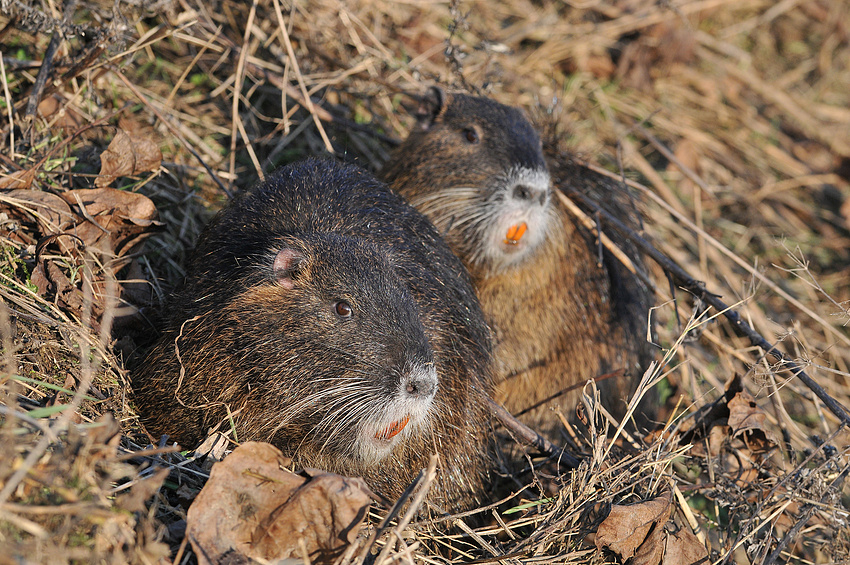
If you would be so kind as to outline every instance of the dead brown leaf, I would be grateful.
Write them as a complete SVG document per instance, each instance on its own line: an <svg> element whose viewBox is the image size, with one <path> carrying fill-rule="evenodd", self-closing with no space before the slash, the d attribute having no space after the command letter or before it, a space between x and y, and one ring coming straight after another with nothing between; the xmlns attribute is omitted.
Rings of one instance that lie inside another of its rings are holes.
<svg viewBox="0 0 850 565"><path fill-rule="evenodd" d="M94 184L99 188L108 187L117 177L132 175L157 170L160 166L162 158L161 152L157 144L148 137L129 133L122 129L118 129L117 133L107 148L101 155L101 170Z"/></svg>
<svg viewBox="0 0 850 565"><path fill-rule="evenodd" d="M102 305L96 302L92 303L92 316L90 320L83 320L83 314L85 307L84 295L79 286L82 282L81 280L72 281L53 260L41 260L31 274L31 282L36 285L39 295L48 299L52 297L53 302L64 311L82 322L90 325L96 331L100 329L97 321L103 311Z"/></svg>
<svg viewBox="0 0 850 565"><path fill-rule="evenodd" d="M37 286L39 295L52 302L77 319L97 328L104 309L103 299L114 292L107 289L105 273L98 269L89 283L94 299L91 319L83 321L84 297L79 269L85 259L84 249L98 249L106 258L100 262L108 273L115 275L132 260L131 254L139 250L145 239L162 223L157 220L157 211L153 203L143 195L109 188L72 190L58 195L42 191L21 189L0 191L0 215L8 229L8 237L25 246L34 246L37 263L30 276L32 282ZM60 259L43 252L50 246L55 246L64 258ZM119 286L120 295L126 300L129 295ZM144 296L140 289L136 289L136 296ZM136 279L144 276L137 273Z"/></svg>
<svg viewBox="0 0 850 565"><path fill-rule="evenodd" d="M0 192L0 210L18 221L18 229L10 230L10 236L17 241L28 245L33 243L44 235L51 235L60 233L76 219L65 201L53 194L36 190L14 189Z"/></svg>
<svg viewBox="0 0 850 565"><path fill-rule="evenodd" d="M596 547L600 550L605 547L621 556L624 561L636 555L639 549L648 539L650 531L661 528L668 520L672 511L672 493L667 494L641 503L629 505L613 505L608 516L599 526L596 537ZM655 554L655 550L649 547L645 547L640 550L643 555Z"/></svg>
<svg viewBox="0 0 850 565"><path fill-rule="evenodd" d="M151 228L164 225L157 220L158 214L154 203L144 195L110 188L72 190L62 194L62 198L79 212L81 220L74 228L73 233L82 239L87 246L96 248L119 257L123 256L136 250L138 245L153 232ZM115 270L119 269L125 263L120 263Z"/></svg>
<svg viewBox="0 0 850 565"><path fill-rule="evenodd" d="M239 447L229 456L213 467L210 479L188 510L187 533L200 563L219 563L221 559L256 560L303 559L302 543L312 563L328 563L355 539L369 507L372 495L362 480L311 470L307 478L284 469L291 463L279 450L266 443L248 442Z"/></svg>
<svg viewBox="0 0 850 565"><path fill-rule="evenodd" d="M754 398L745 390L735 395L727 404L730 412L728 423L734 437L742 439L749 449L756 451L763 451L771 449L777 445L778 441L774 433L766 427L767 417L763 410L759 408Z"/></svg>
<svg viewBox="0 0 850 565"><path fill-rule="evenodd" d="M8 175L0 176L0 189L29 189L35 179L36 171L34 168L27 170L20 170Z"/></svg>
<svg viewBox="0 0 850 565"><path fill-rule="evenodd" d="M744 391L738 393L727 403L730 413L728 420L728 424L736 434L750 429L759 429L763 428L767 416L757 405L754 398L748 392Z"/></svg>
<svg viewBox="0 0 850 565"><path fill-rule="evenodd" d="M42 99L39 103L37 110L39 115L48 122L53 121L55 126L59 128L70 130L79 128L82 124L82 119L79 114L73 108L66 104L64 99L57 94L53 94Z"/></svg>
<svg viewBox="0 0 850 565"><path fill-rule="evenodd" d="M665 532L665 548L663 557L661 561L661 565L697 565L703 563L708 563L708 553L706 548L693 533L688 528L681 528L674 533Z"/></svg>
<svg viewBox="0 0 850 565"><path fill-rule="evenodd" d="M778 443L775 433L768 428L766 415L752 396L744 390L741 376L736 374L726 384L724 397L707 406L696 417L692 428L683 432L682 441L694 444L690 455L697 456L708 456L717 463L725 476L734 479L740 488L746 488L754 485L763 469L765 457Z"/></svg>
<svg viewBox="0 0 850 565"><path fill-rule="evenodd" d="M667 535L664 526L666 522L658 522L635 551L634 557L631 561L632 565L659 565L664 558L666 551L665 543ZM625 555L622 560L626 560Z"/></svg>
<svg viewBox="0 0 850 565"><path fill-rule="evenodd" d="M683 427L682 438L684 442L698 443L702 439L709 438L711 455L717 455L726 438L742 438L749 448L758 451L770 449L778 443L774 432L767 427L766 415L749 393L744 390L740 374L735 374L726 384L724 397L705 407L698 413L690 427ZM695 454L702 453L698 448Z"/></svg>
<svg viewBox="0 0 850 565"><path fill-rule="evenodd" d="M599 527L596 536L596 547L600 550L604 547L619 555L624 562L630 559L633 565L694 565L707 560L707 550L691 532L685 528L678 528L670 519L673 511L672 500L672 491L651 500L631 505L614 505L608 516ZM672 533L668 530L677 530Z"/></svg>

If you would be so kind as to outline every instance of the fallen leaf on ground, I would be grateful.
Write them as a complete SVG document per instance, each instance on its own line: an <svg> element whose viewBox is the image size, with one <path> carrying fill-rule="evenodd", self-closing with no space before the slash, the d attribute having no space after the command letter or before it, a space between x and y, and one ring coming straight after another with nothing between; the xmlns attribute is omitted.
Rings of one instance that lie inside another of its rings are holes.
<svg viewBox="0 0 850 565"><path fill-rule="evenodd" d="M39 296L47 296L52 295L56 297L56 302L66 310L71 310L75 314L79 314L83 306L82 294L74 292L78 289L53 261L41 260L31 274L31 281L37 286Z"/></svg>
<svg viewBox="0 0 850 565"><path fill-rule="evenodd" d="M82 239L88 247L94 247L118 257L131 253L152 233L152 228L164 225L156 219L158 215L156 208L152 201L143 195L111 188L99 188L97 189L79 189L62 193L62 198L74 209L78 210L82 220L73 229L73 233ZM125 263L119 262L113 266L113 272L117 272Z"/></svg>
<svg viewBox="0 0 850 565"><path fill-rule="evenodd" d="M95 184L98 188L108 187L117 177L126 176L157 170L161 166L162 155L158 146L148 137L131 134L120 128L108 147L101 155L101 169Z"/></svg>
<svg viewBox="0 0 850 565"><path fill-rule="evenodd" d="M613 505L608 516L599 526L596 537L596 546L600 551L604 546L621 556L624 561L634 556L639 548L643 545L652 529L660 527L669 519L672 509L672 492L667 495L643 502L630 505ZM644 548L644 552L649 550Z"/></svg>
<svg viewBox="0 0 850 565"><path fill-rule="evenodd" d="M200 564L257 560L303 559L305 550L312 563L327 563L337 557L356 537L370 505L372 496L364 481L358 478L350 478L311 469L307 477L285 470L291 462L278 449L266 443L248 442L239 447L223 461L213 467L210 479L189 508L187 533Z"/></svg>
<svg viewBox="0 0 850 565"><path fill-rule="evenodd" d="M10 237L27 245L32 244L44 235L52 235L60 233L76 219L66 202L58 196L43 191L22 189L13 189L0 193L0 210L18 221L18 225L16 229L9 230Z"/></svg>
<svg viewBox="0 0 850 565"><path fill-rule="evenodd" d="M30 281L36 285L39 294L82 322L85 302L80 267L85 259L85 250L97 249L103 254L97 261L107 270L96 269L89 283L94 297L91 320L84 321L96 329L105 307L105 298L116 294L106 282L107 274L115 275L132 260L131 254L139 250L144 241L155 229L163 224L157 220L157 211L151 200L140 194L108 188L72 190L58 195L42 191L20 189L0 191L0 215L7 229L9 239L35 250L37 263L30 275ZM127 300L129 296L119 285L117 291L122 300ZM142 289L135 289L137 297L144 297ZM145 275L137 269L135 278L140 279ZM116 316L121 317L124 310L115 310ZM125 305L128 312L134 312L132 306ZM56 250L64 257L56 259ZM51 246L53 251L45 252Z"/></svg>
<svg viewBox="0 0 850 565"><path fill-rule="evenodd" d="M29 189L35 177L36 172L34 168L27 170L20 170L7 175L0 176L0 189Z"/></svg>
<svg viewBox="0 0 850 565"><path fill-rule="evenodd" d="M734 478L739 487L745 488L754 484L763 468L764 459L778 443L775 433L768 427L766 414L758 405L754 397L744 389L741 375L735 374L726 384L724 396L701 410L694 419L690 428L682 431L681 442L694 444L690 452L694 456L708 456L714 463L719 465L725 477Z"/></svg>
<svg viewBox="0 0 850 565"><path fill-rule="evenodd" d="M600 524L596 536L596 547L600 550L604 547L619 555L623 562L631 559L631 565L694 565L707 562L708 556L707 550L694 534L685 528L676 528L675 523L670 520L673 508L672 503L672 493L668 493L647 501L630 505L614 505L606 519Z"/></svg>
<svg viewBox="0 0 850 565"><path fill-rule="evenodd" d="M70 130L79 128L82 124L82 119L78 113L59 95L53 94L42 99L37 108L38 113L44 121L53 122L54 127Z"/></svg>
<svg viewBox="0 0 850 565"><path fill-rule="evenodd" d="M701 439L710 438L711 454L717 455L721 446L719 431L714 428L722 427L724 437L733 438L742 438L752 450L767 450L778 444L775 435L767 426L766 414L757 404L756 400L744 389L741 376L736 373L726 384L724 396L699 411L689 426L682 426L682 442L696 444L694 454L702 453Z"/></svg>
<svg viewBox="0 0 850 565"><path fill-rule="evenodd" d="M747 391L740 391L727 404L729 410L728 425L731 429L733 437L740 437L746 444L748 448L754 451L764 451L772 448L779 443L773 432L766 427L767 416L763 410L759 408L754 398Z"/></svg>
<svg viewBox="0 0 850 565"><path fill-rule="evenodd" d="M695 534L686 528L681 528L673 534L665 530L665 548L661 563L663 565L692 565L707 564L709 561L708 553L705 547L699 540Z"/></svg>
<svg viewBox="0 0 850 565"><path fill-rule="evenodd" d="M214 464L218 463L224 459L227 450L232 446L231 441L226 435L220 432L214 432L205 439L195 450L194 457L196 460L203 461L201 467L205 472L210 472Z"/></svg>

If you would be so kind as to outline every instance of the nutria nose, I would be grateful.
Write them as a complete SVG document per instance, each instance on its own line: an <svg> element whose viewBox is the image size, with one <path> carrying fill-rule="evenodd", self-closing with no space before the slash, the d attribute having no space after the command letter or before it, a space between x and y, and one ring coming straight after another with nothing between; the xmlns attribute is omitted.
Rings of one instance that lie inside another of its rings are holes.
<svg viewBox="0 0 850 565"><path fill-rule="evenodd" d="M415 368L408 373L405 388L406 392L411 396L419 398L426 398L434 395L437 388L437 374L432 364L428 366L420 366Z"/></svg>
<svg viewBox="0 0 850 565"><path fill-rule="evenodd" d="M523 184L518 184L514 186L512 194L513 199L522 201L531 202L536 201L541 205L545 205L547 196L547 189Z"/></svg>
<svg viewBox="0 0 850 565"><path fill-rule="evenodd" d="M516 185L513 190L513 198L520 200L531 200L533 196L533 189L527 186L523 185Z"/></svg>

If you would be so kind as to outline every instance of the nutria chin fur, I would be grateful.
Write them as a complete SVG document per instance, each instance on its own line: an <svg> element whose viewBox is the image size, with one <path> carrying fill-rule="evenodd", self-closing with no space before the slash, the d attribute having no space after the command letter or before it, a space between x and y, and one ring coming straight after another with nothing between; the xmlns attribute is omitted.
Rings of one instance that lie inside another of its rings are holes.
<svg viewBox="0 0 850 565"><path fill-rule="evenodd" d="M622 415L652 355L645 338L650 300L649 289L610 256L599 267L594 239L567 214L552 193L551 184L569 185L592 196L607 198L624 191L613 182L559 155L554 149L545 155L538 133L521 111L486 98L445 92L432 87L424 97L417 112L417 126L394 152L379 176L430 219L471 272L479 298L495 334L496 399L516 414L586 380L623 369L626 375L599 381L603 404L616 415ZM520 419L552 436L562 425L552 409L558 407L570 418L580 394L578 389L531 410Z"/></svg>
<svg viewBox="0 0 850 565"><path fill-rule="evenodd" d="M283 168L229 205L206 227L190 259L185 282L167 304L167 329L134 374L135 401L148 432L167 435L189 448L204 439L209 428L224 423L231 414L239 440L268 440L300 465L363 477L373 490L392 500L400 495L435 452L441 456L440 474L430 497L445 508L458 509L477 504L488 471L484 434L490 417L486 402L491 390L489 333L466 271L425 218L364 170L327 161L310 160Z"/></svg>

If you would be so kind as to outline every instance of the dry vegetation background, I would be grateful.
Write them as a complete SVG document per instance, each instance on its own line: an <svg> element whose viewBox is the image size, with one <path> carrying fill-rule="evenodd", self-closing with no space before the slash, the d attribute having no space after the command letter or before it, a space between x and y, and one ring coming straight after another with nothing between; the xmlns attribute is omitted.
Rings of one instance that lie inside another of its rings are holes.
<svg viewBox="0 0 850 565"><path fill-rule="evenodd" d="M228 197L282 164L325 152L375 169L410 126L411 95L434 83L483 94L520 107L559 132L563 147L602 170L625 176L645 214L645 236L798 363L845 407L850 395L850 2L843 0L602 0L382 1L182 0L95 2L2 0L0 19L0 335L3 353L0 400L0 562L147 563L193 559L183 536L185 509L203 484L205 469L163 447L150 446L135 420L125 365L154 332L156 305L180 278L184 256L207 219ZM655 267L659 357L664 359L662 434L641 440L575 435L568 445L587 459L579 469L513 474L513 497L481 512L491 525L451 519L395 537L372 536L382 562L603 563L629 556L600 541L599 525L613 505L667 499L658 526L672 542L674 525L706 544L710 563L850 563L850 488L847 484L849 435L843 423L777 361L737 334L731 324L675 286ZM167 478L153 464L184 462ZM655 563L642 550L632 562Z"/></svg>

